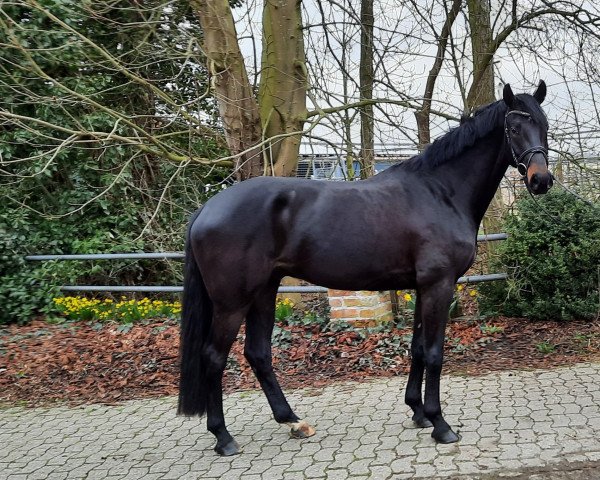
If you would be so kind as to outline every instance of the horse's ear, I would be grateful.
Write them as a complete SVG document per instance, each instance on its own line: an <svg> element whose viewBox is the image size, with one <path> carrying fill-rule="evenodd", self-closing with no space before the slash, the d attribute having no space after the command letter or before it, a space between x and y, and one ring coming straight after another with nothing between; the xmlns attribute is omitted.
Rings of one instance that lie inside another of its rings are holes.
<svg viewBox="0 0 600 480"><path fill-rule="evenodd" d="M537 101L540 105L543 102L546 96L547 90L545 82L541 80L539 85L535 92L534 92L533 96Z"/></svg>
<svg viewBox="0 0 600 480"><path fill-rule="evenodd" d="M506 104L509 108L513 106L515 100L515 96L509 84L505 84L503 91L503 99Z"/></svg>

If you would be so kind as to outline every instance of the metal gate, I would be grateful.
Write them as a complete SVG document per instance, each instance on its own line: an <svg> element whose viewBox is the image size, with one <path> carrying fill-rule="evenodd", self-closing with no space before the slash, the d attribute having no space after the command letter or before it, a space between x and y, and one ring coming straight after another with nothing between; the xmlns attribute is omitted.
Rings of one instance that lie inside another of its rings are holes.
<svg viewBox="0 0 600 480"><path fill-rule="evenodd" d="M130 253L96 254L50 255L31 255L24 258L29 261L74 261L97 260L138 259L155 259L159 260L184 258L184 252L157 252L153 253ZM64 285L59 288L65 292L133 292L156 293L162 292L175 293L182 292L184 287L175 285L157 286L140 285L134 286L119 286L73 285ZM472 275L459 278L458 283L476 283L507 279L507 273L494 273L482 275ZM278 292L283 293L322 293L328 291L326 287L311 285L304 286L280 286ZM483 242L504 240L508 237L506 233L479 235L476 241Z"/></svg>

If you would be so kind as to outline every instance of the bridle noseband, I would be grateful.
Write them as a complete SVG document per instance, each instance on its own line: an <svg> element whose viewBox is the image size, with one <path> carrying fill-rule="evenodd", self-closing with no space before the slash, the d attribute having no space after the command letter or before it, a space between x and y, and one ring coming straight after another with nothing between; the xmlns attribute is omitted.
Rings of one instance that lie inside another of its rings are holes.
<svg viewBox="0 0 600 480"><path fill-rule="evenodd" d="M512 114L520 115L526 117L531 117L531 114L518 110L511 110L506 113L504 122L505 132L508 144L510 146L512 157L511 165L516 168L523 177L526 177L532 157L536 153L541 153L544 157L547 168L548 166L548 152L546 148L540 145L531 147L527 149L517 156L514 150L509 133L507 120L509 115Z"/></svg>

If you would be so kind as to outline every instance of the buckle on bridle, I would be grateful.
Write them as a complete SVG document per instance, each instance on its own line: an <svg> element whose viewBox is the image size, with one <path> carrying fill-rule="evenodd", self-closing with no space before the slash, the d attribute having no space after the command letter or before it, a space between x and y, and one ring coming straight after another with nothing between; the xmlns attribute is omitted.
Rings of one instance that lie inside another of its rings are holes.
<svg viewBox="0 0 600 480"><path fill-rule="evenodd" d="M527 173L533 155L537 153L541 153L544 157L547 167L548 165L548 156L547 151L544 147L540 146L535 146L527 149L517 158L515 160L517 164L516 168L521 176L525 177ZM523 161L526 156L528 156L526 162ZM515 154L513 150L513 157L515 157ZM512 151L512 144L511 149Z"/></svg>

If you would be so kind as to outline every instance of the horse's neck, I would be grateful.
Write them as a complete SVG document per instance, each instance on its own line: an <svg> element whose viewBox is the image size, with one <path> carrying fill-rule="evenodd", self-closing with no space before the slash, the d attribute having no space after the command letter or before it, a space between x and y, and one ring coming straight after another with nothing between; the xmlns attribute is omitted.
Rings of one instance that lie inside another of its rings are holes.
<svg viewBox="0 0 600 480"><path fill-rule="evenodd" d="M508 163L506 156L507 152L505 148L503 135L496 133L478 141L474 146L466 150L459 158L442 166L442 179L455 193L455 197L460 209L472 218L474 225L478 226L491 202L506 171Z"/></svg>

